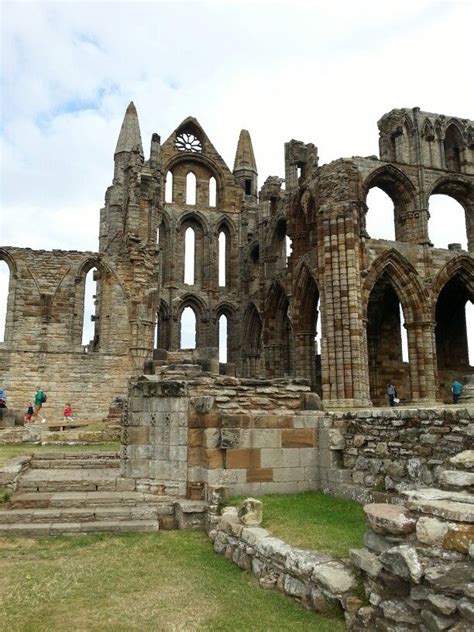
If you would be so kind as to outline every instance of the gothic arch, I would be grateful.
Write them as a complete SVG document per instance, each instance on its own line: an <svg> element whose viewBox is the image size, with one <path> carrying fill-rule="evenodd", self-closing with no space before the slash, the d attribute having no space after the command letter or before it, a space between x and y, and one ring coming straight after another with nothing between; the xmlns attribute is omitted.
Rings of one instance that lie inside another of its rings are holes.
<svg viewBox="0 0 474 632"><path fill-rule="evenodd" d="M292 316L295 328L295 331L311 331L315 328L314 311L320 296L319 285L316 277L306 262L302 262L295 272L295 276L296 280L293 287Z"/></svg>
<svg viewBox="0 0 474 632"><path fill-rule="evenodd" d="M364 203L369 190L374 187L378 187L384 191L393 201L395 208L405 209L416 204L416 189L412 182L405 173L396 167L390 164L386 164L377 168L368 175L362 185L362 193Z"/></svg>
<svg viewBox="0 0 474 632"><path fill-rule="evenodd" d="M260 374L260 369L262 349L262 333L263 325L261 317L253 300L247 306L244 312L243 320L241 346L242 348L242 371L244 376L249 377L255 377Z"/></svg>
<svg viewBox="0 0 474 632"><path fill-rule="evenodd" d="M189 293L181 297L175 318L179 323L179 340L181 340L181 323L183 311L188 307L192 307L196 320L196 348L206 346L207 334L206 328L209 321L209 316L207 304L205 302L202 298L194 294Z"/></svg>
<svg viewBox="0 0 474 632"><path fill-rule="evenodd" d="M371 292L383 274L387 274L388 278L396 292L399 300L402 305L407 321L412 321L423 316L425 309L427 295L418 274L413 266L396 250L392 248L386 251L375 260L370 268L362 288L363 317L367 318L368 304Z"/></svg>
<svg viewBox="0 0 474 632"><path fill-rule="evenodd" d="M169 349L171 348L170 328L170 311L168 303L164 299L160 299L157 311L157 333L156 348Z"/></svg>
<svg viewBox="0 0 474 632"><path fill-rule="evenodd" d="M290 372L291 364L290 355L292 335L292 326L289 314L289 301L284 287L281 282L274 280L270 286L265 303L265 317L264 338L265 348L266 370L267 375L271 377L283 376Z"/></svg>
<svg viewBox="0 0 474 632"><path fill-rule="evenodd" d="M433 281L432 290L432 316L434 317L437 302L442 291L448 282L458 276L465 285L470 294L474 297L474 260L470 257L466 255L461 255L453 258L442 268Z"/></svg>

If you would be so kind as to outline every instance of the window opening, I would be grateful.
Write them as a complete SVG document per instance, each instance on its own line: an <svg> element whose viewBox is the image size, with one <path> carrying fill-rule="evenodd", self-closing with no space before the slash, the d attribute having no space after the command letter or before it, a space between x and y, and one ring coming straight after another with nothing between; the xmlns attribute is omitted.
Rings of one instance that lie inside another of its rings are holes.
<svg viewBox="0 0 474 632"><path fill-rule="evenodd" d="M183 132L177 136L175 146L177 150L185 152L200 153L202 150L202 146L201 142L194 134L187 132Z"/></svg>
<svg viewBox="0 0 474 632"><path fill-rule="evenodd" d="M400 320L401 347L402 349L402 362L409 362L408 342L407 329L406 331L403 309L401 304L399 304Z"/></svg>
<svg viewBox="0 0 474 632"><path fill-rule="evenodd" d="M186 177L186 205L196 205L196 177L193 172L189 172Z"/></svg>
<svg viewBox="0 0 474 632"><path fill-rule="evenodd" d="M219 241L219 254L218 263L219 267L218 280L219 287L226 287L226 242L227 238L225 232L221 231L219 234L218 243Z"/></svg>
<svg viewBox="0 0 474 632"><path fill-rule="evenodd" d="M461 248L467 250L467 238L464 208L453 198L447 195L441 194L434 194L429 199L429 237L434 246L440 248L448 248L448 244L457 243L461 244Z"/></svg>
<svg viewBox="0 0 474 632"><path fill-rule="evenodd" d="M160 239L160 227L157 228L156 237L156 244L159 245Z"/></svg>
<svg viewBox="0 0 474 632"><path fill-rule="evenodd" d="M8 264L4 261L0 259L0 342L4 342L5 338L7 307L9 291L10 270Z"/></svg>
<svg viewBox="0 0 474 632"><path fill-rule="evenodd" d="M173 201L173 175L171 171L168 171L166 176L165 187L165 202L168 203L172 203Z"/></svg>
<svg viewBox="0 0 474 632"><path fill-rule="evenodd" d="M184 265L184 283L188 285L194 285L195 281L195 232L192 227L188 227L185 232L185 242Z"/></svg>
<svg viewBox="0 0 474 632"><path fill-rule="evenodd" d="M468 350L469 364L472 368L474 365L474 304L468 300L465 307L466 326Z"/></svg>
<svg viewBox="0 0 474 632"><path fill-rule="evenodd" d="M251 195L252 193L252 180L250 179L246 179L245 182L245 194L247 195Z"/></svg>
<svg viewBox="0 0 474 632"><path fill-rule="evenodd" d="M180 343L181 349L192 349L196 348L196 316L194 310L188 306L183 311L181 317L181 339Z"/></svg>
<svg viewBox="0 0 474 632"><path fill-rule="evenodd" d="M82 337L82 345L85 346L94 340L95 328L94 322L96 319L96 299L97 289L96 278L97 272L96 268L92 268L87 274L85 279L84 302L83 318Z"/></svg>
<svg viewBox="0 0 474 632"><path fill-rule="evenodd" d="M292 242L291 238L287 235L285 238L286 244L285 243L286 249L286 255L287 259L291 256L292 248Z"/></svg>
<svg viewBox="0 0 474 632"><path fill-rule="evenodd" d="M209 206L212 207L216 207L217 205L217 183L215 178L211 177L209 181Z"/></svg>
<svg viewBox="0 0 474 632"><path fill-rule="evenodd" d="M366 230L371 238L376 239L395 240L394 205L390 197L381 189L377 187L374 187L369 190L366 201L367 208L366 223Z"/></svg>
<svg viewBox="0 0 474 632"><path fill-rule="evenodd" d="M227 335L228 331L228 319L223 313L219 318L219 361L223 363L227 363L228 351L227 347L228 341Z"/></svg>

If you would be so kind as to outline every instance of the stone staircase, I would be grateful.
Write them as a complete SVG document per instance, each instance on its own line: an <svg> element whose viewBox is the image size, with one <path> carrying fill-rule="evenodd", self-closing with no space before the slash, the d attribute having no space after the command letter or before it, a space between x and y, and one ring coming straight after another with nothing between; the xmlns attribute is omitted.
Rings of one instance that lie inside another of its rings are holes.
<svg viewBox="0 0 474 632"><path fill-rule="evenodd" d="M175 528L175 498L130 491L130 481L121 478L119 472L119 458L117 453L91 453L46 454L36 455L31 458L30 467L20 476L16 492L5 509L0 510L0 535L39 535L102 532L147 532Z"/></svg>

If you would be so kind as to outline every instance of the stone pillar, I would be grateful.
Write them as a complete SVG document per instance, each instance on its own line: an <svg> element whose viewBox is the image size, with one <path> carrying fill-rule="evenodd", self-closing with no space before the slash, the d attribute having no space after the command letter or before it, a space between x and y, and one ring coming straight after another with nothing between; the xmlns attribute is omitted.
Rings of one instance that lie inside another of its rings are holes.
<svg viewBox="0 0 474 632"><path fill-rule="evenodd" d="M414 321L406 324L408 341L409 361L409 365L412 401L416 402L420 401L426 404L427 401L432 402L436 401L436 357L434 343L434 333L435 323L431 321Z"/></svg>
<svg viewBox="0 0 474 632"><path fill-rule="evenodd" d="M323 397L326 405L343 406L370 406L370 398L367 386L367 369L362 348L364 341L361 305L360 275L358 254L356 248L357 223L352 214L357 212L358 204L339 204L340 209L337 214L334 208L330 209L331 216L323 220L323 245L324 271L321 296L322 319L324 335L321 348Z"/></svg>
<svg viewBox="0 0 474 632"><path fill-rule="evenodd" d="M315 355L314 332L298 332L294 334L295 342L295 351L294 374L298 377L309 379L312 387L314 387L315 379Z"/></svg>

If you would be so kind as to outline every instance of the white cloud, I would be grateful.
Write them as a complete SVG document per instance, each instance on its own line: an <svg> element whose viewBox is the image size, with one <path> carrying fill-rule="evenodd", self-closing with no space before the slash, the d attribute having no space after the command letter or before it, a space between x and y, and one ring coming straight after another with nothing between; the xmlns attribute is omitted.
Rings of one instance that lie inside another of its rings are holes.
<svg viewBox="0 0 474 632"><path fill-rule="evenodd" d="M125 108L134 99L139 112L145 154L155 130L164 138L189 114L196 116L230 167L241 127L251 131L261 182L270 174L283 174L283 143L292 138L317 144L322 164L341 156L378 154L377 119L393 107L413 107L466 117L472 116L470 87L474 9L471 3L454 2L434 3L428 0L386 4L382 2L208 2L2 3L2 65L1 192L0 243L41 248L97 250L99 210L113 171L113 153Z"/></svg>

